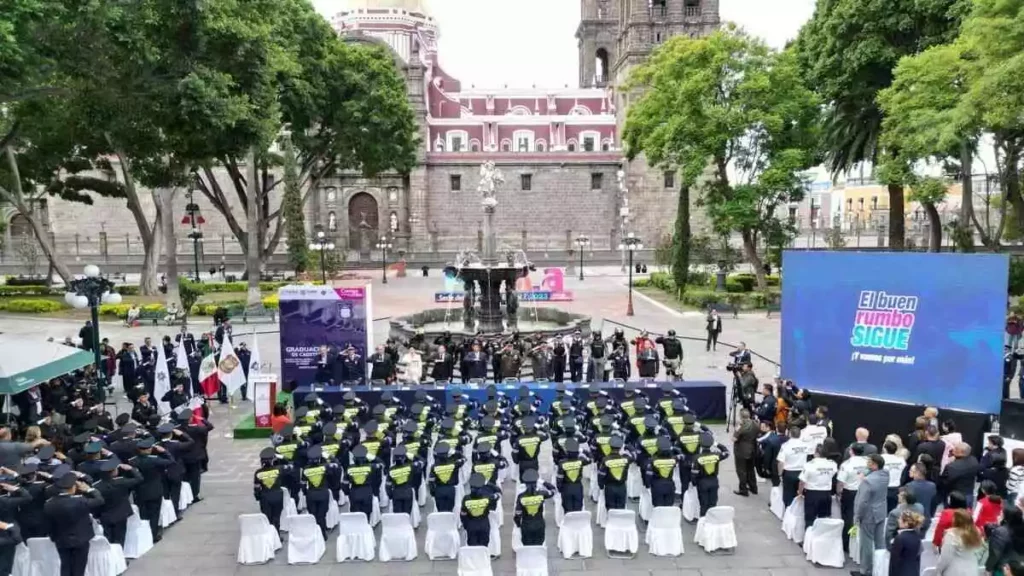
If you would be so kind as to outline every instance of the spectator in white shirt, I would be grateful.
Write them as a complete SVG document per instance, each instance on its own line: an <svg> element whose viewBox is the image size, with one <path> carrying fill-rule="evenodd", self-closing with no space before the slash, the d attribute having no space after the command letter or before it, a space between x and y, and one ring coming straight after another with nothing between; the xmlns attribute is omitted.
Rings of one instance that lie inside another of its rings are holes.
<svg viewBox="0 0 1024 576"><path fill-rule="evenodd" d="M889 472L889 481L887 497L887 509L890 513L897 505L898 491L906 464L905 460L896 454L898 448L895 443L888 441L883 444L883 452L882 457L885 463L883 468Z"/></svg>
<svg viewBox="0 0 1024 576"><path fill-rule="evenodd" d="M811 414L808 418L808 425L802 430L801 435L803 439L810 447L812 451L824 441L828 436L828 429L824 426L820 425L817 414Z"/></svg>
<svg viewBox="0 0 1024 576"><path fill-rule="evenodd" d="M799 476L801 493L804 498L804 504L805 526L812 526L817 518L829 518L831 514L831 492L834 478L838 468L835 462L823 456L820 445L815 451L814 458L806 463Z"/></svg>
<svg viewBox="0 0 1024 576"><path fill-rule="evenodd" d="M848 451L848 457L840 466L837 478L838 482L837 490L839 494L841 515L844 523L844 527L842 540L844 552L849 552L849 530L853 526L854 504L861 481L870 471L867 458L864 454L864 448L862 444L853 444Z"/></svg>
<svg viewBox="0 0 1024 576"><path fill-rule="evenodd" d="M786 507L795 499L799 485L799 476L812 452L806 443L801 440L801 430L797 427L791 427L789 431L789 441L782 445L777 460L782 479L783 495L783 502Z"/></svg>
<svg viewBox="0 0 1024 576"><path fill-rule="evenodd" d="M1007 485L1007 492L1009 497L1009 501L1016 502L1019 496L1024 496L1024 448L1016 448L1011 452L1012 464L1009 474Z"/></svg>

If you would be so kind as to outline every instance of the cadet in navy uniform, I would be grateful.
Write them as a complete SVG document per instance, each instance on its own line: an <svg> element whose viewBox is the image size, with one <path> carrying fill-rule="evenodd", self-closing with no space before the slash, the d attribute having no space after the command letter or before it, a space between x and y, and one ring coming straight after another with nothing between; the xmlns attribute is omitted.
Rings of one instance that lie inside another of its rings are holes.
<svg viewBox="0 0 1024 576"><path fill-rule="evenodd" d="M610 453L599 463L598 476L599 487L604 491L605 502L607 510L620 509L625 509L627 497L626 483L628 479L628 470L634 459L627 453L623 451L624 442L621 436L612 436L608 442Z"/></svg>
<svg viewBox="0 0 1024 576"><path fill-rule="evenodd" d="M134 488L143 482L142 474L132 466L122 463L115 457L100 461L97 473L97 482L92 485L103 496L104 504L95 515L103 527L104 534L110 543L124 545L125 541L128 520L133 514L129 498ZM120 475L121 470L127 475Z"/></svg>
<svg viewBox="0 0 1024 576"><path fill-rule="evenodd" d="M17 470L23 487L29 493L30 501L19 506L17 522L20 529L20 536L25 540L35 537L46 537L45 520L43 516L43 508L47 498L46 493L50 486L41 476L37 474L39 464L22 464Z"/></svg>
<svg viewBox="0 0 1024 576"><path fill-rule="evenodd" d="M697 489L701 517L705 516L708 510L716 506L718 501L719 482L718 477L721 461L728 458L729 453L726 447L720 444L717 447L717 451L713 450L715 443L711 432L703 432L700 439L701 449L694 461L694 468L695 482Z"/></svg>
<svg viewBox="0 0 1024 576"><path fill-rule="evenodd" d="M392 513L405 513L411 515L414 500L416 496L415 489L418 484L414 484L415 476L421 469L422 463L417 459L410 459L405 445L400 445L393 450L392 455L394 459L394 463L387 472L386 485L386 490L392 506Z"/></svg>
<svg viewBox="0 0 1024 576"><path fill-rule="evenodd" d="M584 504L584 494L582 479L584 467L590 464L589 458L580 455L580 444L576 439L569 437L562 447L564 451L564 457L556 463L556 485L562 499L562 505L564 512L582 511Z"/></svg>
<svg viewBox="0 0 1024 576"><path fill-rule="evenodd" d="M56 479L55 485L61 492L48 500L44 507L49 536L57 549L61 564L61 576L84 576L88 559L90 541L94 535L91 512L103 506L104 500L100 493L79 480L73 472L69 472Z"/></svg>
<svg viewBox="0 0 1024 576"><path fill-rule="evenodd" d="M154 544L162 538L162 529L160 525L160 513L162 500L164 496L164 484L166 471L173 464L173 460L166 455L163 448L155 445L155 440L149 437L139 441L137 447L139 454L132 463L142 475L142 483L136 488L134 497L142 519L149 522L153 536Z"/></svg>
<svg viewBox="0 0 1024 576"><path fill-rule="evenodd" d="M283 484L286 476L283 472L282 466L275 464L278 455L273 447L266 447L259 454L261 465L254 475L254 497L258 501L261 513L265 515L273 527L280 532L280 519L283 509L284 501Z"/></svg>
<svg viewBox="0 0 1024 576"><path fill-rule="evenodd" d="M310 448L307 452L307 465L302 469L301 474L302 487L306 497L307 509L316 521L326 540L328 532L326 521L331 495L328 467L332 465L322 460L322 447L318 445ZM353 511L357 511L353 505Z"/></svg>
<svg viewBox="0 0 1024 576"><path fill-rule="evenodd" d="M185 470L184 458L193 446L193 441L180 430L175 428L173 424L169 422L160 425L156 432L162 437L158 444L163 448L174 462L166 471L166 495L174 505L176 515L180 518L180 511L177 510L181 492L181 485L185 477Z"/></svg>
<svg viewBox="0 0 1024 576"><path fill-rule="evenodd" d="M430 472L428 487L433 498L438 512L453 512L455 505L456 487L459 481L459 471L465 459L459 454L453 454L449 445L445 443L438 443L434 450L434 463Z"/></svg>
<svg viewBox="0 0 1024 576"><path fill-rule="evenodd" d="M369 460L369 454L365 444L360 444L351 451L353 462L349 467L343 484L344 490L350 501L350 512L363 512L369 521L372 513L373 498L379 494L381 478L381 464L376 460Z"/></svg>
<svg viewBox="0 0 1024 576"><path fill-rule="evenodd" d="M523 473L522 478L525 490L517 496L514 511L514 524L520 528L522 544L526 546L540 546L544 545L546 527L543 515L545 500L552 497L555 493L555 487L546 482L541 490L537 486L539 475L537 471L531 469Z"/></svg>
<svg viewBox="0 0 1024 576"><path fill-rule="evenodd" d="M191 448L181 456L185 466L185 479L190 485L195 503L202 500L200 495L201 485L201 476L208 458L207 446L209 433L215 428L208 420L204 419L196 423L192 423L193 410L187 408L178 414L177 419L179 425L193 442Z"/></svg>
<svg viewBox="0 0 1024 576"><path fill-rule="evenodd" d="M660 437L657 442L657 452L654 458L650 460L644 470L644 485L651 490L652 505L656 507L663 506L673 506L675 499L675 473L678 466L688 462L686 458L674 451L671 440L666 437Z"/></svg>
<svg viewBox="0 0 1024 576"><path fill-rule="evenodd" d="M18 524L4 522L0 521L0 575L6 576L11 574L17 545L23 541Z"/></svg>
<svg viewBox="0 0 1024 576"><path fill-rule="evenodd" d="M799 428L794 426L789 429L789 440L782 445L777 460L782 471L783 505L788 508L797 494L799 483L799 476L807 462L808 458L812 453L810 447L800 439L801 432Z"/></svg>
<svg viewBox="0 0 1024 576"><path fill-rule="evenodd" d="M523 430L523 434L512 440L513 456L513 461L519 465L520 474L528 469L536 469L539 467L538 460L541 444L547 439L547 435L536 431L536 418L532 416L528 416L522 420Z"/></svg>
<svg viewBox="0 0 1024 576"><path fill-rule="evenodd" d="M460 513L462 524L467 534L467 546L479 546L488 547L490 539L490 527L489 512L496 510L499 500L498 496L488 484L482 475L475 473L470 478L471 493L463 499Z"/></svg>
<svg viewBox="0 0 1024 576"><path fill-rule="evenodd" d="M814 458L806 463L799 477L801 485L800 491L804 497L804 506L805 526L812 526L817 518L828 518L831 514L831 494L833 479L836 475L838 468L835 462L823 456L820 443L815 449Z"/></svg>

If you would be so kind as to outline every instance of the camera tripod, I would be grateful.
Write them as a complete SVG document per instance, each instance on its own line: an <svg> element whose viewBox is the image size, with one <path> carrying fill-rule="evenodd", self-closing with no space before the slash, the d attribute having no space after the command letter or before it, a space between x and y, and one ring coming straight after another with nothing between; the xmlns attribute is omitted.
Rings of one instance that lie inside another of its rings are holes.
<svg viewBox="0 0 1024 576"><path fill-rule="evenodd" d="M733 370L733 383L732 388L731 401L726 422L726 432L730 432L730 427L735 429L736 425L736 409L738 405L742 405L742 389L737 371Z"/></svg>

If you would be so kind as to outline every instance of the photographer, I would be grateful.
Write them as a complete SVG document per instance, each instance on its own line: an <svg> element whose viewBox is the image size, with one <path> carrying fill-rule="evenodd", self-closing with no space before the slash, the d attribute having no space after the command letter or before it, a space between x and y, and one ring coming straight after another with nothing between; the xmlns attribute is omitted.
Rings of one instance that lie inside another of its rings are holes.
<svg viewBox="0 0 1024 576"><path fill-rule="evenodd" d="M737 349L728 353L733 359L733 365L741 365L747 363L751 363L751 353L747 348L745 342L740 341Z"/></svg>
<svg viewBox="0 0 1024 576"><path fill-rule="evenodd" d="M656 338L655 342L663 347L664 353L664 363L667 375L670 380L682 380L682 369L683 351L682 344L676 336L675 330L669 330L666 337L660 337Z"/></svg>
<svg viewBox="0 0 1024 576"><path fill-rule="evenodd" d="M774 426L774 422L778 406L778 402L774 394L774 388L772 384L765 383L762 390L763 398L760 404L756 408L755 413L759 421L768 423Z"/></svg>
<svg viewBox="0 0 1024 576"><path fill-rule="evenodd" d="M732 364L726 368L733 373L734 379L733 388L734 398L738 398L744 408L752 413L755 412L754 405L755 394L758 386L758 380L752 369L752 364L748 362L740 364Z"/></svg>

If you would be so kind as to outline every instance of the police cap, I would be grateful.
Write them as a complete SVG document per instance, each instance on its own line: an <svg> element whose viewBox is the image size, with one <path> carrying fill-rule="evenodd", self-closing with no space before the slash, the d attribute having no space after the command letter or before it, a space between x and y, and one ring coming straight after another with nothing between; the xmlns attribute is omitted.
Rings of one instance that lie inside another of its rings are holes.
<svg viewBox="0 0 1024 576"><path fill-rule="evenodd" d="M88 432L83 432L73 437L73 442L76 444L84 444L90 441L92 435Z"/></svg>
<svg viewBox="0 0 1024 576"><path fill-rule="evenodd" d="M644 419L643 423L646 428L651 429L655 428L658 424L657 418L652 415L647 415Z"/></svg>
<svg viewBox="0 0 1024 576"><path fill-rule="evenodd" d="M322 458L322 445L317 445L308 449L307 454L307 458L311 460L316 460Z"/></svg>
<svg viewBox="0 0 1024 576"><path fill-rule="evenodd" d="M687 409L687 404L685 399L681 398L677 398L672 401L672 408L674 412L685 412Z"/></svg>
<svg viewBox="0 0 1024 576"><path fill-rule="evenodd" d="M38 469L38 463L25 463L18 466L15 470L18 474L23 476L35 473Z"/></svg>
<svg viewBox="0 0 1024 576"><path fill-rule="evenodd" d="M493 429L496 425L496 420L491 416L485 416L481 421L481 426L485 429Z"/></svg>
<svg viewBox="0 0 1024 576"><path fill-rule="evenodd" d="M700 443L701 447L706 448L713 446L714 442L713 434L709 433L703 433L700 437Z"/></svg>
<svg viewBox="0 0 1024 576"><path fill-rule="evenodd" d="M499 405L497 401L493 400L488 400L484 405L484 409L486 412L493 413L497 412L499 409Z"/></svg>
<svg viewBox="0 0 1024 576"><path fill-rule="evenodd" d="M530 395L530 391L529 387L525 385L521 385L518 389L518 394L519 398L528 398Z"/></svg>
<svg viewBox="0 0 1024 576"><path fill-rule="evenodd" d="M634 393L637 391L638 387L637 383L634 381L629 381L625 383L625 387L626 392Z"/></svg>
<svg viewBox="0 0 1024 576"><path fill-rule="evenodd" d="M367 458L369 453L365 445L360 444L356 446L356 447L352 449L352 456L355 458Z"/></svg>
<svg viewBox="0 0 1024 576"><path fill-rule="evenodd" d="M45 445L38 450L37 455L40 461L47 461L53 458L55 453L55 447L52 445Z"/></svg>
<svg viewBox="0 0 1024 576"><path fill-rule="evenodd" d="M570 438L565 442L564 447L566 451L571 453L575 453L579 452L580 447L578 442L575 438Z"/></svg>
<svg viewBox="0 0 1024 576"><path fill-rule="evenodd" d="M414 392L414 400L418 402L422 402L427 399L427 394L425 390L419 389Z"/></svg>
<svg viewBox="0 0 1024 576"><path fill-rule="evenodd" d="M383 404L378 404L373 407L372 411L372 415L375 417L383 416L387 410Z"/></svg>
<svg viewBox="0 0 1024 576"><path fill-rule="evenodd" d="M144 450L152 448L156 442L154 438L150 437L146 437L138 441L136 445L138 449Z"/></svg>
<svg viewBox="0 0 1024 576"><path fill-rule="evenodd" d="M328 422L323 428L323 433L325 436L332 437L336 434L337 430L337 424L334 422Z"/></svg>
<svg viewBox="0 0 1024 576"><path fill-rule="evenodd" d="M344 393L343 397L343 401L347 402L351 402L355 400L356 396L355 392L351 391L349 391Z"/></svg>
<svg viewBox="0 0 1024 576"><path fill-rule="evenodd" d="M274 460L277 456L276 450L272 447L267 447L260 451L259 457L261 461L270 461Z"/></svg>
<svg viewBox="0 0 1024 576"><path fill-rule="evenodd" d="M308 404L313 404L318 403L319 399L318 395L314 392L307 395L305 397L304 401Z"/></svg>
<svg viewBox="0 0 1024 576"><path fill-rule="evenodd" d="M477 444L475 449L477 453L483 454L490 453L492 449L492 446L490 442L485 441Z"/></svg>
<svg viewBox="0 0 1024 576"><path fill-rule="evenodd" d="M671 441L665 437L660 437L657 442L657 450L664 452L671 451L672 447Z"/></svg>
<svg viewBox="0 0 1024 576"><path fill-rule="evenodd" d="M403 427L403 432L408 433L413 433L417 432L419 428L418 428L417 424L413 421L406 421Z"/></svg>
<svg viewBox="0 0 1024 576"><path fill-rule="evenodd" d="M564 382L558 382L560 383L556 383L555 390L558 392L564 392L568 389L567 388Z"/></svg>
<svg viewBox="0 0 1024 576"><path fill-rule="evenodd" d="M696 417L692 413L688 413L683 416L684 425L691 426L696 423Z"/></svg>
<svg viewBox="0 0 1024 576"><path fill-rule="evenodd" d="M521 478L523 482L529 484L533 484L537 483L539 479L539 475L536 469L529 468L523 471Z"/></svg>
<svg viewBox="0 0 1024 576"><path fill-rule="evenodd" d="M378 430L379 426L377 422L373 420L371 420L364 425L363 430L368 434L375 434Z"/></svg>
<svg viewBox="0 0 1024 576"><path fill-rule="evenodd" d="M123 427L129 422L131 418L129 413L125 412L118 415L115 420L115 424L119 427Z"/></svg>
<svg viewBox="0 0 1024 576"><path fill-rule="evenodd" d="M294 415L296 419L300 419L306 417L309 411L306 406L300 406L295 410Z"/></svg>
<svg viewBox="0 0 1024 576"><path fill-rule="evenodd" d="M496 385L492 384L487 386L486 390L487 398L495 398L497 395L497 390Z"/></svg>
<svg viewBox="0 0 1024 576"><path fill-rule="evenodd" d="M435 456L442 457L446 456L450 450L450 446L445 442L441 442L436 444L434 448L434 452Z"/></svg>
<svg viewBox="0 0 1024 576"><path fill-rule="evenodd" d="M609 415L603 415L600 420L600 424L602 428L610 428L614 423L614 418Z"/></svg>
<svg viewBox="0 0 1024 576"><path fill-rule="evenodd" d="M102 448L99 442L90 442L86 444L83 450L85 454L97 454L101 452Z"/></svg>
<svg viewBox="0 0 1024 576"><path fill-rule="evenodd" d="M392 455L396 457L407 457L407 447L403 445L399 445L392 450Z"/></svg>
<svg viewBox="0 0 1024 576"><path fill-rule="evenodd" d="M381 401L389 403L394 401L394 395L392 391L388 390L383 392L381 396Z"/></svg>
<svg viewBox="0 0 1024 576"><path fill-rule="evenodd" d="M174 432L174 424L168 422L164 423L157 427L157 433L161 435L168 435Z"/></svg>
<svg viewBox="0 0 1024 576"><path fill-rule="evenodd" d="M116 469L120 465L120 461L115 458L100 461L98 468L100 472L108 473Z"/></svg>
<svg viewBox="0 0 1024 576"><path fill-rule="evenodd" d="M58 488L63 489L69 489L75 485L79 478L72 472L69 471L56 478L55 484Z"/></svg>
<svg viewBox="0 0 1024 576"><path fill-rule="evenodd" d="M483 488L486 484L486 480L482 474L478 473L474 473L470 476L469 483L472 488Z"/></svg>
<svg viewBox="0 0 1024 576"><path fill-rule="evenodd" d="M531 430L535 428L537 423L536 418L532 416L528 416L523 419L522 424L524 429Z"/></svg>
<svg viewBox="0 0 1024 576"><path fill-rule="evenodd" d="M566 416L568 417L563 418L560 423L563 429L568 430L572 430L576 428L576 423L575 419L570 416Z"/></svg>
<svg viewBox="0 0 1024 576"><path fill-rule="evenodd" d="M441 423L441 428L445 430L450 430L455 428L456 424L454 419L450 418L445 418Z"/></svg>
<svg viewBox="0 0 1024 576"><path fill-rule="evenodd" d="M193 410L189 408L185 408L177 414L176 418L179 422L183 423L187 423L191 421L193 414Z"/></svg>
<svg viewBox="0 0 1024 576"><path fill-rule="evenodd" d="M623 439L619 436L612 436L609 441L610 447L614 449L621 449L624 444Z"/></svg>
<svg viewBox="0 0 1024 576"><path fill-rule="evenodd" d="M664 382L659 385L660 390L664 393L671 393L674 391L674 387L673 383L669 382Z"/></svg>

